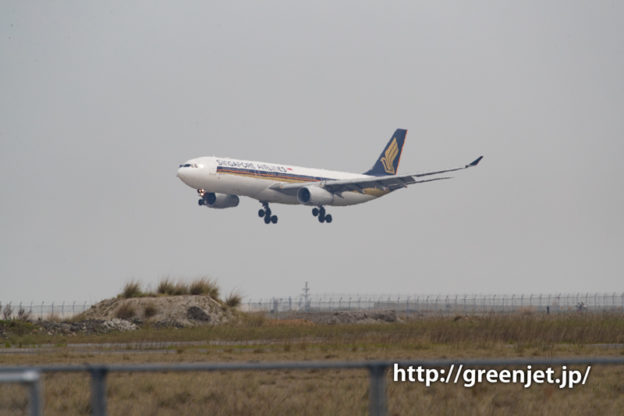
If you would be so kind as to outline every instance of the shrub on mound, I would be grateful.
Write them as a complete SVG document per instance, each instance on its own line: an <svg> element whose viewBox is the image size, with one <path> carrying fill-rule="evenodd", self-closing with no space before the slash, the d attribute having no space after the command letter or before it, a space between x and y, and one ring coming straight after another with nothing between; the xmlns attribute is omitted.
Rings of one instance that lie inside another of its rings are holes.
<svg viewBox="0 0 624 416"><path fill-rule="evenodd" d="M131 298L151 296L161 295L172 296L195 295L203 295L208 296L220 302L219 297L219 288L214 280L207 278L198 279L189 284L179 281L175 283L169 278L162 279L157 287L156 293L150 291L144 292L141 287L140 283L133 281L126 284L123 290L117 297L127 299ZM240 296L236 295L231 295L232 300L237 306L240 302ZM238 297L238 303L236 300Z"/></svg>
<svg viewBox="0 0 624 416"><path fill-rule="evenodd" d="M175 286L173 282L169 279L164 279L162 280L161 280L158 286L157 291L158 294L171 295L173 294L175 290Z"/></svg>
<svg viewBox="0 0 624 416"><path fill-rule="evenodd" d="M158 310L156 305L154 302L150 302L144 306L144 316L146 319L150 318L154 316L158 313Z"/></svg>
<svg viewBox="0 0 624 416"><path fill-rule="evenodd" d="M122 294L121 292L121 297L128 299L129 298L134 298L144 296L144 295L141 289L140 284L139 282L133 281L134 282L129 282L125 284Z"/></svg>
<svg viewBox="0 0 624 416"><path fill-rule="evenodd" d="M214 281L206 278L203 278L198 280L193 281L190 286L190 294L195 295L207 295L218 301L219 296L219 289Z"/></svg>
<svg viewBox="0 0 624 416"><path fill-rule="evenodd" d="M239 294L235 293L231 293L225 300L225 304L229 307L233 308L237 308L242 302L242 298Z"/></svg>
<svg viewBox="0 0 624 416"><path fill-rule="evenodd" d="M117 318L122 319L128 320L134 317L136 313L134 306L128 303L122 303L124 304L120 305L118 309L116 310L115 315Z"/></svg>

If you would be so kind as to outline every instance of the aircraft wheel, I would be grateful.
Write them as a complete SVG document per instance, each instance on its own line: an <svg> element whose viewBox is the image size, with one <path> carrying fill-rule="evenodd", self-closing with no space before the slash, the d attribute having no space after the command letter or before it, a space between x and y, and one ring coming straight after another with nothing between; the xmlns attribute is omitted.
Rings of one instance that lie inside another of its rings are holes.
<svg viewBox="0 0 624 416"><path fill-rule="evenodd" d="M325 217L320 215L318 217L318 221L321 223L325 222Z"/></svg>
<svg viewBox="0 0 624 416"><path fill-rule="evenodd" d="M312 212L313 216L317 217L319 214L319 209L315 207L315 208L312 209Z"/></svg>
<svg viewBox="0 0 624 416"><path fill-rule="evenodd" d="M271 220L271 217L267 216L265 216L264 219L265 224L270 224Z"/></svg>
<svg viewBox="0 0 624 416"><path fill-rule="evenodd" d="M275 224L278 222L278 217L275 215L274 215L270 218L272 223Z"/></svg>
<svg viewBox="0 0 624 416"><path fill-rule="evenodd" d="M331 214L327 214L325 218L325 220L327 223L331 223L333 218L332 219L332 215Z"/></svg>
<svg viewBox="0 0 624 416"><path fill-rule="evenodd" d="M265 215L265 211L262 209L261 208L258 212L258 216L260 217L264 217Z"/></svg>
<svg viewBox="0 0 624 416"><path fill-rule="evenodd" d="M205 205L205 201L203 198L198 200L198 205L201 206Z"/></svg>

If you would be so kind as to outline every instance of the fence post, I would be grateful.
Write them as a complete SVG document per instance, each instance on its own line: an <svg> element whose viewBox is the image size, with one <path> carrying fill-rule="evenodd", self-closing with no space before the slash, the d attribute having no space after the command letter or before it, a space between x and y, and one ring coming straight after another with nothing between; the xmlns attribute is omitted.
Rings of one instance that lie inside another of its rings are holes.
<svg viewBox="0 0 624 416"><path fill-rule="evenodd" d="M92 396L91 398L92 416L106 416L107 412L106 380L107 373L107 369L103 367L94 367L89 370L92 378L91 392Z"/></svg>
<svg viewBox="0 0 624 416"><path fill-rule="evenodd" d="M24 378L29 384L29 414L32 416L37 416L42 415L41 383L41 378L39 373L35 371L28 371L24 374Z"/></svg>
<svg viewBox="0 0 624 416"><path fill-rule="evenodd" d="M386 416L387 410L385 380L386 366L382 364L373 364L369 366L370 378L369 405L369 411L370 415L379 416Z"/></svg>

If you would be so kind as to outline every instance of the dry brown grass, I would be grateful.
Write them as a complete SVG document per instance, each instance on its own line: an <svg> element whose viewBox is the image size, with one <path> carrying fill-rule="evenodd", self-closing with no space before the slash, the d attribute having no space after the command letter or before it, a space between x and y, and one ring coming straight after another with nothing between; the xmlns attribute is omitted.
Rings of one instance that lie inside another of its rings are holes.
<svg viewBox="0 0 624 416"><path fill-rule="evenodd" d="M160 294L167 295L171 295L174 293L175 289L175 285L170 279L166 278L162 280L161 280L157 288L157 293Z"/></svg>
<svg viewBox="0 0 624 416"><path fill-rule="evenodd" d="M127 299L128 298L132 298L144 296L140 283L136 281L132 281L127 283L126 283L122 292L119 296L120 296Z"/></svg>
<svg viewBox="0 0 624 416"><path fill-rule="evenodd" d="M110 374L108 378L108 408L111 415L122 414L129 416L146 414L175 415L211 414L222 415L275 414L323 414L342 415L365 414L368 407L368 375L366 370L307 370L293 371L190 373ZM541 385L525 389L519 385L499 385L479 384L471 389L456 385L435 384L428 388L420 384L394 383L387 377L389 414L508 414L513 415L540 414L573 416L591 414L623 414L624 398L621 382L624 372L623 367L604 367L594 366L587 385L571 390L561 390L553 386ZM193 346L167 351L146 353L140 350L112 351L73 350L69 347L44 350L35 357L31 354L0 356L3 363L66 363L225 362L230 361L349 360L456 356L452 348L441 346L426 350L398 347L368 345L353 351L334 345L321 345L295 342L291 344ZM87 374L55 374L44 377L45 415L89 414L89 380ZM26 402L25 389L20 386L0 385L0 415L24 415ZM506 355L515 356L514 351L501 352L497 347L492 350L474 348L463 352L470 356ZM613 354L619 351L588 347L583 354ZM570 355L571 351L565 346L555 348L557 354Z"/></svg>
<svg viewBox="0 0 624 416"><path fill-rule="evenodd" d="M241 305L242 301L242 297L239 293L232 292L224 301L227 306L233 308L237 308Z"/></svg>
<svg viewBox="0 0 624 416"><path fill-rule="evenodd" d="M207 278L202 278L192 282L189 287L190 294L195 295L207 295L211 297L216 300L220 299L219 298L219 289L215 281Z"/></svg>
<svg viewBox="0 0 624 416"><path fill-rule="evenodd" d="M189 284L181 281L174 282L167 278L160 281L156 293L163 295L175 296L188 295L202 295L209 296L216 300L219 300L219 289L216 283L212 280L207 278L203 278L195 280Z"/></svg>
<svg viewBox="0 0 624 416"><path fill-rule="evenodd" d="M38 347L35 352L0 354L0 365L94 363L127 363L338 360L415 359L496 357L624 356L624 348L604 345L622 342L624 320L621 315L581 315L568 316L489 316L469 319L433 318L393 324L314 325L302 320L275 321L262 318L233 327L198 328L187 330L144 330L129 334L69 338L70 344L62 347ZM137 374L110 374L108 381L108 406L110 414L138 415L149 414L169 415L214 414L218 415L275 414L322 414L345 415L366 413L368 406L368 376L365 370L297 371ZM419 384L393 383L388 376L388 402L390 415L417 414L547 414L572 416L591 414L624 414L623 367L606 367L594 366L587 385L570 390L561 390L553 386L541 385L525 389L521 386L479 384L473 388L436 384L429 388ZM89 381L85 374L45 375L45 415L89 414ZM0 385L0 415L23 414L26 401L23 386ZM136 344L96 347L70 343L81 342L106 342L126 340ZM160 346L141 342L176 341L184 343Z"/></svg>

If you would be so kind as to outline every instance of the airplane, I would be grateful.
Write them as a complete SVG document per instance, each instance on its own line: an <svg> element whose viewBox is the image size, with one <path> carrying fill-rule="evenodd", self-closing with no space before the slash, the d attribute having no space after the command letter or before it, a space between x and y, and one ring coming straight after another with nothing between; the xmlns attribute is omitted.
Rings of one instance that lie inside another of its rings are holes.
<svg viewBox="0 0 624 416"><path fill-rule="evenodd" d="M436 171L398 176L397 172L407 130L397 128L371 169L361 174L310 168L279 164L217 157L202 157L191 159L179 166L177 177L190 187L196 189L199 196L198 204L205 207L221 209L235 207L239 205L239 196L245 196L258 200L262 205L257 214L267 224L277 224L278 218L269 207L269 203L294 204L313 206L312 213L320 223L331 223L334 217L326 211L326 206L345 206L363 203L380 197L413 184L450 179L450 176L435 176L477 166L483 156L464 166Z"/></svg>

